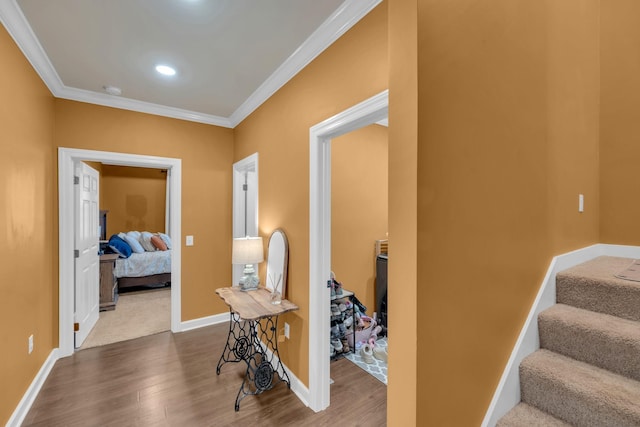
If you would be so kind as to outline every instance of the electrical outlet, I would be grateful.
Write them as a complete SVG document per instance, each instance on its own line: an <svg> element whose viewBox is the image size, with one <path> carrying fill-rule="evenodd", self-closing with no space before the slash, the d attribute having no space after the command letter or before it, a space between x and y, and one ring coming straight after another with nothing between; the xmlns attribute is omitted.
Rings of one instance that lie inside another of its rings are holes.
<svg viewBox="0 0 640 427"><path fill-rule="evenodd" d="M33 351L34 345L34 339L33 334L29 336L28 341L28 352L30 355Z"/></svg>
<svg viewBox="0 0 640 427"><path fill-rule="evenodd" d="M284 327L284 335L286 339L289 339L290 337L290 326L289 324L285 322Z"/></svg>

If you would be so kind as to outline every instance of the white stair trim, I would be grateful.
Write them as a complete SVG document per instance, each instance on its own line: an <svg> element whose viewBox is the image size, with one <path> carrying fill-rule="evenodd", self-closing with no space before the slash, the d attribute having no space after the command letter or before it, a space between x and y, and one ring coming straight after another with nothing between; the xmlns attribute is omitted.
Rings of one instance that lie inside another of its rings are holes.
<svg viewBox="0 0 640 427"><path fill-rule="evenodd" d="M497 421L520 402L520 388L519 367L522 360L540 348L537 317L539 313L556 304L556 274L562 271L600 256L608 256L632 258L640 258L640 247L634 246L603 244L596 244L591 246L554 257L550 264L544 279L505 368L481 426L486 427L492 427L496 425Z"/></svg>

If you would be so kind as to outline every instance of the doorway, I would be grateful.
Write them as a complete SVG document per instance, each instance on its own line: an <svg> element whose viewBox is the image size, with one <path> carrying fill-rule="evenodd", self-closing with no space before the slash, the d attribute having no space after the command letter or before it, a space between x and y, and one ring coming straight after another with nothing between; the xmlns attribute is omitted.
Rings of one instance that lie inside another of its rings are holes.
<svg viewBox="0 0 640 427"><path fill-rule="evenodd" d="M370 124L386 119L388 114L388 89L310 128L310 219L309 312L309 407L315 411L325 410L330 404L330 381L329 377L330 365L329 336L330 290L327 286L331 270L331 139Z"/></svg>
<svg viewBox="0 0 640 427"><path fill-rule="evenodd" d="M240 238L248 236L254 237L258 237L258 152L251 155L233 164L233 238ZM240 264L233 264L232 277L232 284L237 285L243 274L244 265ZM258 271L257 264L253 268Z"/></svg>
<svg viewBox="0 0 640 427"><path fill-rule="evenodd" d="M59 357L72 355L74 351L73 327L74 319L74 263L73 259L74 217L73 210L74 190L73 186L74 162L83 161L100 162L104 164L164 169L168 170L167 183L171 190L167 200L169 222L168 233L176 243L172 250L171 264L172 278L171 307L171 332L180 332L181 328L181 179L181 159L159 157L67 148L60 147L58 151L59 234Z"/></svg>
<svg viewBox="0 0 640 427"><path fill-rule="evenodd" d="M337 297L332 308L345 309L346 314L331 317L332 334L331 349L335 356L332 361L344 357L352 363L352 367L363 370L387 385L386 340L386 306L383 302L386 294L386 253L388 230L388 134L387 127L377 122L332 139L331 147L332 247L331 251L332 271L343 289L353 293L352 299L359 310L353 317L347 305L339 305L346 301ZM347 332L356 328L358 337L357 342L350 341ZM361 324L357 320L362 315L362 327L354 327L351 323ZM335 364L331 363L331 377L336 380L334 370ZM365 339L369 345L362 350L362 343ZM384 394L378 393L377 398L383 401Z"/></svg>

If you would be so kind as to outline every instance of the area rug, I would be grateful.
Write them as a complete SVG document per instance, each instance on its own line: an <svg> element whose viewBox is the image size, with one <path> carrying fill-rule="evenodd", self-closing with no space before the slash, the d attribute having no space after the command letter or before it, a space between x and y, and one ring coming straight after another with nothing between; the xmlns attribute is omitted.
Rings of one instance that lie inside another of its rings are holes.
<svg viewBox="0 0 640 427"><path fill-rule="evenodd" d="M374 358L374 363L370 364L366 363L358 351L345 355L345 358L349 360L357 366L364 370L385 384L387 384L387 363ZM387 349L387 337L376 340L376 346L378 346Z"/></svg>
<svg viewBox="0 0 640 427"><path fill-rule="evenodd" d="M640 260L634 260L630 266L616 274L615 273L615 277L626 280L640 282Z"/></svg>
<svg viewBox="0 0 640 427"><path fill-rule="evenodd" d="M157 290L148 290L123 294L119 296L115 310L100 312L98 322L80 348L81 350L159 333L170 329L170 302L171 288L164 288Z"/></svg>

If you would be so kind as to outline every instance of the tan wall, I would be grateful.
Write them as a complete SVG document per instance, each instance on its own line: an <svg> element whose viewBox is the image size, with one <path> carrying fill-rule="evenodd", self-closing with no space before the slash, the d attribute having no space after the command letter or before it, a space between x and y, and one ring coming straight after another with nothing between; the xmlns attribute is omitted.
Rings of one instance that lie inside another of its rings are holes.
<svg viewBox="0 0 640 427"><path fill-rule="evenodd" d="M334 139L331 144L332 188L332 269L345 288L354 292L358 298L367 308L367 314L372 315L375 310L375 286L376 270L374 240L387 239L388 223L388 128L378 125L371 125Z"/></svg>
<svg viewBox="0 0 640 427"><path fill-rule="evenodd" d="M165 232L166 192L167 173L158 169L103 165L100 184L100 209L109 211L107 215L107 238L113 234L134 230L156 232Z"/></svg>
<svg viewBox="0 0 640 427"><path fill-rule="evenodd" d="M52 133L54 116L53 97L2 26L0 26L0 59L3 69L0 85L0 213L0 257L2 266L0 324L0 425L6 423L33 379L53 348L51 321L55 287L52 253L56 245L53 238L53 212L56 192L53 180L56 160L52 142ZM34 352L28 355L28 336L34 334Z"/></svg>
<svg viewBox="0 0 640 427"><path fill-rule="evenodd" d="M418 14L418 243L418 385L417 425L478 425L481 421L552 256L598 241L598 99L599 57L598 0L577 3L500 0L489 2L419 1ZM590 203L585 214L577 213L578 192L583 192ZM390 145L401 143L390 136Z"/></svg>
<svg viewBox="0 0 640 427"><path fill-rule="evenodd" d="M291 324L291 339L278 349L284 361L301 381L308 385L309 253L309 128L314 125L386 89L387 85L387 24L386 5L384 4L374 10L310 64L235 129L235 141L234 160L239 160L255 152L259 152L259 221L260 235L266 239L275 228L282 227L287 234L290 250L289 255L288 298L299 306L300 310L285 316L283 320Z"/></svg>
<svg viewBox="0 0 640 427"><path fill-rule="evenodd" d="M215 288L229 285L231 278L231 197L232 181L231 174L233 150L233 131L229 129L70 101L55 100L55 146L135 154L141 154L182 159L182 235L194 235L194 247L182 246L182 321L224 312L228 309L214 294Z"/></svg>
<svg viewBox="0 0 640 427"><path fill-rule="evenodd" d="M607 243L640 245L640 230L637 225L640 214L640 182L638 165L640 160L640 52L637 47L640 42L640 29L637 18L640 11L640 3L632 0L620 0L612 2L601 2L602 13L601 24L601 52L602 57L601 74L601 145L600 150L601 184L601 240Z"/></svg>
<svg viewBox="0 0 640 427"><path fill-rule="evenodd" d="M418 281L417 277L418 193L418 50L418 0L389 1L389 148L388 152L389 158L389 261L388 269L389 291L388 295L389 313L389 349L387 401L387 425L392 426L416 426L417 419L418 393L418 357L423 364L426 355L417 353L418 327ZM393 292L397 289L394 283L402 284L402 292ZM420 389L428 386L424 383L420 383ZM394 347L403 349L394 353Z"/></svg>
<svg viewBox="0 0 640 427"><path fill-rule="evenodd" d="M630 195L635 189L634 162L640 155L635 143L638 70L634 41L640 36L632 20L639 12L633 0L602 4L594 0L579 2L410 0L401 2L383 3L284 87L233 131L204 125L61 100L52 101L52 97L4 30L0 30L0 59L5 67L0 106L2 136L0 163L0 218L4 265L2 325L2 345L0 423L7 420L51 349L57 345L57 220L55 152L57 146L183 158L183 234L195 234L195 247L183 247L183 321L227 310L213 295L213 290L230 282L231 163L257 151L260 155L260 234L266 238L274 228L284 227L290 242L289 296L301 310L286 316L293 337L280 349L284 362L308 385L308 225L309 127L380 91L390 87L389 192L390 282L403 284L401 293L390 291L390 317L390 345L400 344L403 351L389 357L388 425L479 425L551 256L598 241L598 226L604 242L637 243L629 234L640 207ZM28 357L25 343L29 334L35 334L35 352ZM578 192L586 195L586 213L577 214ZM222 234L229 237L229 245L214 245ZM597 89L601 62L602 109ZM598 57L601 16L602 58ZM387 63L387 17L390 57Z"/></svg>

